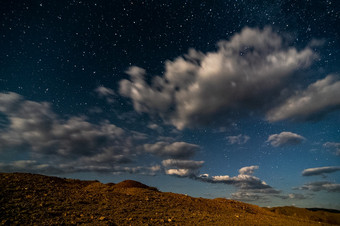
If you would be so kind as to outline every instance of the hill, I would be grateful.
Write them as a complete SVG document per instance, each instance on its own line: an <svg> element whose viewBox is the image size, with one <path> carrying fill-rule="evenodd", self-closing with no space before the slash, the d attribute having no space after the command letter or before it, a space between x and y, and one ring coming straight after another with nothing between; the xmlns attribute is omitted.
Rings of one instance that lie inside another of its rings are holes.
<svg viewBox="0 0 340 226"><path fill-rule="evenodd" d="M143 184L139 182L129 180L116 184L103 184L97 181L84 181L24 173L0 173L0 224L4 225L21 224L19 225L37 224L41 225L52 224L124 225L158 225L162 224L175 225L321 225L340 224L340 214L319 210L310 210L299 208L284 207L268 209L236 201L221 198L213 199L194 198L189 196L159 191L155 188Z"/></svg>

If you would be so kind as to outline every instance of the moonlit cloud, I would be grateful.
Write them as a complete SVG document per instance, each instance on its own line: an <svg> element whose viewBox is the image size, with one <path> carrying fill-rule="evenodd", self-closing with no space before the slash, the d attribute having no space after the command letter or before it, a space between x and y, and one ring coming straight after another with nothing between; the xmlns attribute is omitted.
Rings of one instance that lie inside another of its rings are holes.
<svg viewBox="0 0 340 226"><path fill-rule="evenodd" d="M335 172L340 171L340 166L329 166L325 167L310 168L303 170L302 175L303 176L310 176L323 175L328 173L332 173Z"/></svg>
<svg viewBox="0 0 340 226"><path fill-rule="evenodd" d="M288 145L295 145L300 144L303 140L304 142L305 138L295 133L289 132L282 132L279 134L273 134L269 136L266 142L268 142L274 147L280 147Z"/></svg>
<svg viewBox="0 0 340 226"><path fill-rule="evenodd" d="M306 119L317 114L324 114L333 109L340 106L340 81L337 76L329 75L325 78L317 81L313 84L309 85L307 89L299 92L289 98L280 105L268 112L267 117L269 121L277 121L287 119Z"/></svg>
<svg viewBox="0 0 340 226"><path fill-rule="evenodd" d="M249 136L240 134L236 136L228 136L227 138L230 144L243 144L247 143L250 138Z"/></svg>
<svg viewBox="0 0 340 226"><path fill-rule="evenodd" d="M245 28L239 33L234 35L227 41L219 41L217 52L202 53L193 49L189 50L188 54L178 57L172 61L166 60L164 77L155 76L150 84L145 81L146 70L135 66L131 67L126 73L130 76L130 80L120 80L120 94L131 99L135 110L139 112L144 112L161 117L168 123L173 125L179 129L205 124L222 115L228 116L234 112L255 111L263 111L276 102L275 98L279 98L279 93L284 87L295 71L308 67L317 55L309 47L299 50L293 47L287 47L280 36L267 27L262 30L254 28Z"/></svg>

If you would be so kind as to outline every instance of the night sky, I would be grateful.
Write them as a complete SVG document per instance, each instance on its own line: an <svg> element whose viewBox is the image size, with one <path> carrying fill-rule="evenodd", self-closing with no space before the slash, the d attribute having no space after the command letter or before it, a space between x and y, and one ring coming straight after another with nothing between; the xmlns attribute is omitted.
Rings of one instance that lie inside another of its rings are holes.
<svg viewBox="0 0 340 226"><path fill-rule="evenodd" d="M115 183L125 179L134 179L163 190L208 198L224 197L266 206L293 205L304 207L319 207L340 209L340 20L340 6L336 0L288 0L272 1L220 0L198 1L189 0L163 1L92 1L27 1L1 0L0 8L0 172L28 172Z"/></svg>

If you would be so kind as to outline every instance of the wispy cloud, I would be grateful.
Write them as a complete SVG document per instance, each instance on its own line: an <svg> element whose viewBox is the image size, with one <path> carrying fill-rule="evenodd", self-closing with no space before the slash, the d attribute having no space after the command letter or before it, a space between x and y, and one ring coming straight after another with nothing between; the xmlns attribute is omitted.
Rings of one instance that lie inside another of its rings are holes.
<svg viewBox="0 0 340 226"><path fill-rule="evenodd" d="M240 134L236 136L228 136L227 139L228 140L230 144L243 144L247 143L250 138L249 136Z"/></svg>
<svg viewBox="0 0 340 226"><path fill-rule="evenodd" d="M329 166L325 167L309 168L304 170L303 169L302 176L310 176L323 175L328 173L332 173L338 171L340 171L340 166Z"/></svg>
<svg viewBox="0 0 340 226"><path fill-rule="evenodd" d="M323 144L323 146L329 149L334 150L334 153L338 156L340 156L340 142L327 142Z"/></svg>
<svg viewBox="0 0 340 226"><path fill-rule="evenodd" d="M340 184L336 184L331 182L325 181L316 181L318 182L313 182L307 183L300 187L294 188L297 190L307 190L315 192L321 191L334 192L340 192Z"/></svg>
<svg viewBox="0 0 340 226"><path fill-rule="evenodd" d="M108 103L113 103L115 99L116 94L115 93L112 89L102 86L98 86L94 91L97 93L100 98L105 98Z"/></svg>

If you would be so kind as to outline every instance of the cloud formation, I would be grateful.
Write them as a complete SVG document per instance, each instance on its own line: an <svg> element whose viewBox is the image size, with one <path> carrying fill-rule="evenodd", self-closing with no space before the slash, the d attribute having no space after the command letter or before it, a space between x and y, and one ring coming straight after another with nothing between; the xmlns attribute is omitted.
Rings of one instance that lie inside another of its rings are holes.
<svg viewBox="0 0 340 226"><path fill-rule="evenodd" d="M323 144L324 147L334 150L334 153L338 156L340 156L340 143L338 142L327 142Z"/></svg>
<svg viewBox="0 0 340 226"><path fill-rule="evenodd" d="M80 164L74 164L74 162L66 163L58 163L60 164L52 163L41 163L35 160L17 160L19 161L6 162L0 162L0 170L6 172L29 172L33 173L56 174L70 173L81 172L86 172L93 171L101 173L112 173L117 174L124 173L139 174L154 175L160 171L161 167L160 165L144 166L130 166L116 165L112 166L99 164L90 165Z"/></svg>
<svg viewBox="0 0 340 226"><path fill-rule="evenodd" d="M116 94L115 93L112 89L102 86L98 86L94 91L97 93L100 98L105 98L108 103L112 103L114 102L114 98Z"/></svg>
<svg viewBox="0 0 340 226"><path fill-rule="evenodd" d="M204 161L184 160L172 159L162 160L162 164L165 168L165 173L169 175L174 175L184 177L194 177L198 174L199 170L203 165Z"/></svg>
<svg viewBox="0 0 340 226"><path fill-rule="evenodd" d="M130 98L136 111L160 116L166 122L180 129L208 123L220 116L228 117L236 112L240 113L258 111L265 111L278 101L277 99L294 72L310 66L316 55L309 46L299 51L295 48L287 46L282 38L268 27L262 30L254 28L244 28L240 33L236 34L227 41L221 41L217 44L218 50L214 52L202 53L193 49L189 50L188 54L178 57L172 61L166 61L164 76L155 76L150 84L145 81L146 72L143 68L131 67L125 72L130 76L130 80L121 80L119 93L123 96ZM326 105L319 105L318 109Z"/></svg>
<svg viewBox="0 0 340 226"><path fill-rule="evenodd" d="M303 176L310 176L323 175L327 173L332 173L338 171L340 171L340 166L329 166L325 167L310 168L303 170L302 175Z"/></svg>
<svg viewBox="0 0 340 226"><path fill-rule="evenodd" d="M249 136L240 134L236 136L228 136L227 139L228 140L230 144L243 144L247 143L250 138Z"/></svg>
<svg viewBox="0 0 340 226"><path fill-rule="evenodd" d="M215 183L221 183L234 185L236 187L240 189L244 192L246 191L249 192L267 194L277 194L281 192L277 190L276 190L270 186L268 184L257 177L253 176L254 170L258 169L260 167L256 166L246 166L248 167L244 167L239 170L239 175L232 177L228 175L212 176L207 175L209 174L203 174L199 175L196 179L204 182Z"/></svg>
<svg viewBox="0 0 340 226"><path fill-rule="evenodd" d="M268 142L274 147L280 147L290 145L295 145L299 144L306 139L302 136L295 133L289 132L282 132L279 134L273 134L269 136L266 142Z"/></svg>
<svg viewBox="0 0 340 226"><path fill-rule="evenodd" d="M319 80L312 84L308 86L306 90L301 91L292 96L275 108L268 112L267 117L268 121L277 121L287 119L307 119L312 116L314 116L318 113L321 114L340 106L340 81L337 76L329 75L323 79Z"/></svg>
<svg viewBox="0 0 340 226"><path fill-rule="evenodd" d="M250 175L254 174L254 170L260 169L259 168L259 166L247 166L249 167L244 167L239 170L239 174L242 175Z"/></svg>
<svg viewBox="0 0 340 226"><path fill-rule="evenodd" d="M340 184L336 184L331 182L325 181L319 181L315 182L307 183L306 184L300 187L294 189L303 190L307 190L316 192L320 191L335 192L340 192Z"/></svg>
<svg viewBox="0 0 340 226"><path fill-rule="evenodd" d="M260 199L263 199L263 196L256 194L248 192L242 191L237 191L239 192L232 193L230 197L232 199L240 201L247 202L256 201Z"/></svg>
<svg viewBox="0 0 340 226"><path fill-rule="evenodd" d="M150 144L144 144L144 149L145 151L161 157L164 158L186 159L190 158L191 157L199 150L199 146L197 145L184 142L175 142L171 143L167 142L156 142L158 143Z"/></svg>
<svg viewBox="0 0 340 226"><path fill-rule="evenodd" d="M301 199L306 199L308 198L304 195L303 194L291 193L292 194L288 194L288 198L291 199L296 199L303 200Z"/></svg>
<svg viewBox="0 0 340 226"><path fill-rule="evenodd" d="M9 171L24 171L40 173L93 171L104 172L137 172L139 173L148 172L152 174L160 170L160 166L155 165L147 166L139 165L138 160L138 156L146 154L142 144L148 138L145 134L120 128L106 120L101 121L97 124L90 123L85 117L72 117L65 119L54 113L49 103L30 101L25 99L17 93L10 92L8 93L0 93L0 113L6 117L8 122L4 127L0 129L0 153L5 154L16 150L28 158L28 159L11 162L2 162L0 165L0 170ZM165 157L189 158L200 148L196 145L190 144L183 142L175 142L171 143L161 142L154 144L149 144L151 153Z"/></svg>

